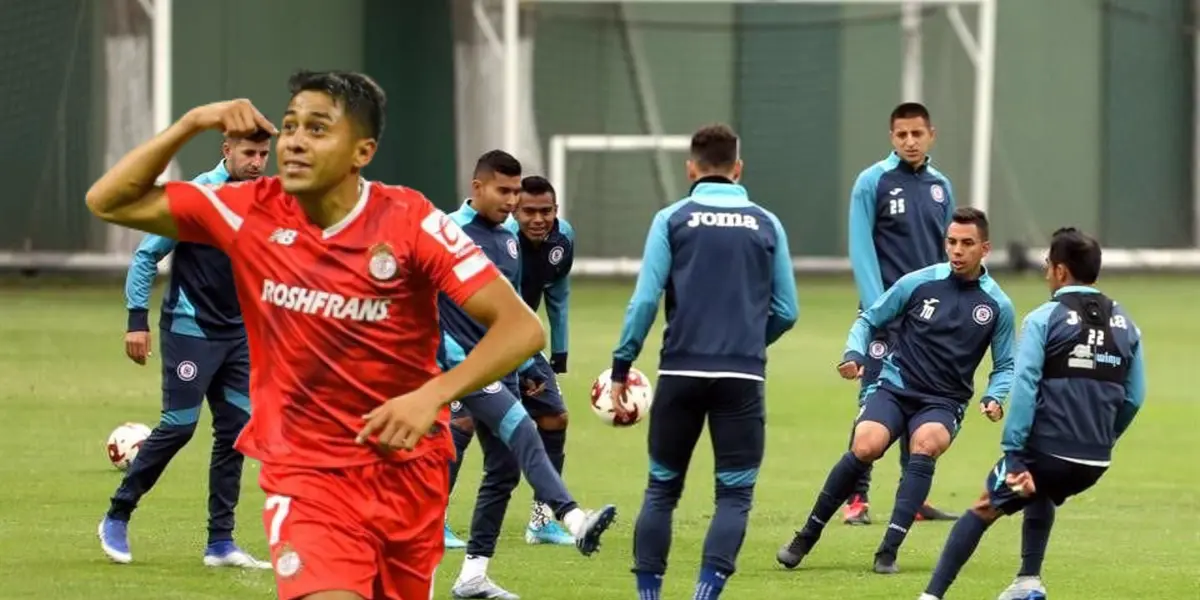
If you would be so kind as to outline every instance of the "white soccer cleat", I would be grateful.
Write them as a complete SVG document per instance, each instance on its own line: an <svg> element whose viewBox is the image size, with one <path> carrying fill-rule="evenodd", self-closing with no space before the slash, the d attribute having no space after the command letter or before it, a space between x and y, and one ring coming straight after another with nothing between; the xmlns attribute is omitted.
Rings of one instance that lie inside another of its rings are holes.
<svg viewBox="0 0 1200 600"><path fill-rule="evenodd" d="M1046 589L1040 577L1036 576L1019 576L999 595L997 600L1046 600L1047 596Z"/></svg>
<svg viewBox="0 0 1200 600"><path fill-rule="evenodd" d="M519 596L503 589L485 575L479 575L467 580L461 580L456 581L451 591L452 597L457 600L480 599L505 600L519 600Z"/></svg>

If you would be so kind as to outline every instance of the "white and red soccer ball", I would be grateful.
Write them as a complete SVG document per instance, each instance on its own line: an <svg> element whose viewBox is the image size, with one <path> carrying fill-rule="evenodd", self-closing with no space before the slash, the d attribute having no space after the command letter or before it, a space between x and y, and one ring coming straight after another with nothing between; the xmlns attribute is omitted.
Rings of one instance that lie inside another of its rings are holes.
<svg viewBox="0 0 1200 600"><path fill-rule="evenodd" d="M113 466L121 471L126 471L134 460L144 442L151 433L151 429L146 425L139 423L128 422L119 426L110 433L106 446L109 459Z"/></svg>
<svg viewBox="0 0 1200 600"><path fill-rule="evenodd" d="M591 389L591 406L595 414L603 421L615 427L626 427L636 424L648 415L653 397L652 387L646 375L635 368L631 368L626 380L626 393L623 405L628 412L628 417L616 419L611 397L611 369L604 370L595 380Z"/></svg>

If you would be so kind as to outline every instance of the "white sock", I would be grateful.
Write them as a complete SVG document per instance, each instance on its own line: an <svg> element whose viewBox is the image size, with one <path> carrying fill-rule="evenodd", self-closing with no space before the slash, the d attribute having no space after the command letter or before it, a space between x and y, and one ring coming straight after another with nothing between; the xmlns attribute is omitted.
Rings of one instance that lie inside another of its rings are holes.
<svg viewBox="0 0 1200 600"><path fill-rule="evenodd" d="M587 522L587 515L581 508L574 508L565 515L562 522L570 533L577 538L583 537L585 527Z"/></svg>
<svg viewBox="0 0 1200 600"><path fill-rule="evenodd" d="M941 600L935 596L925 593L923 593L918 600Z"/></svg>
<svg viewBox="0 0 1200 600"><path fill-rule="evenodd" d="M490 557L477 556L468 554L465 558L459 577L459 581L469 581L478 577L485 577L487 574L487 568Z"/></svg>

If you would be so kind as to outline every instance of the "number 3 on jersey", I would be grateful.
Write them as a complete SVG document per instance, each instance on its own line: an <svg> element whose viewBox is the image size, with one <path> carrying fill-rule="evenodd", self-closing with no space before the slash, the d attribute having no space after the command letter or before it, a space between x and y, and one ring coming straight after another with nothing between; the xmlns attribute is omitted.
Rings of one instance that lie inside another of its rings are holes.
<svg viewBox="0 0 1200 600"><path fill-rule="evenodd" d="M264 513L270 513L270 518L268 532L268 542L269 546L274 547L280 542L281 534L281 529L290 509L291 498L285 496L273 495L267 497L264 509Z"/></svg>
<svg viewBox="0 0 1200 600"><path fill-rule="evenodd" d="M889 201L889 215L904 214L906 211L904 198L891 198Z"/></svg>

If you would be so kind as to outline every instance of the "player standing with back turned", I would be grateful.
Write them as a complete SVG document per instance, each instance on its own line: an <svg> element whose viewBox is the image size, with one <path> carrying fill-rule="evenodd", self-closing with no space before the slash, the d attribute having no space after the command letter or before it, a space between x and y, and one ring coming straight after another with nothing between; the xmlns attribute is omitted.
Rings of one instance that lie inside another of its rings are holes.
<svg viewBox="0 0 1200 600"><path fill-rule="evenodd" d="M345 72L301 73L289 80L291 99L284 114L276 150L281 176L212 188L185 182L153 183L184 144L202 131L215 129L236 137L276 128L246 100L219 102L192 109L170 127L126 155L88 190L88 208L104 220L179 240L209 244L225 251L233 265L251 353L251 394L256 405L236 448L263 463L259 482L267 496L263 517L281 600L424 599L432 596L433 575L443 553L441 533L448 495L447 462L453 458L447 404L503 376L546 344L541 323L471 240L446 215L415 190L363 180L360 174L374 156L384 127L385 93L366 75ZM462 363L443 374L437 366L437 292L443 291L489 330Z"/></svg>
<svg viewBox="0 0 1200 600"><path fill-rule="evenodd" d="M919 103L908 102L898 105L890 115L889 135L894 151L886 158L862 171L855 182L850 201L849 224L849 253L859 298L859 311L867 309L903 275L945 260L944 236L956 205L949 179L932 165L928 152L937 138L928 110ZM894 328L876 330L864 356L864 370L858 396L859 409L865 404L868 391L878 380L884 356L892 349ZM872 473L869 468L859 479L844 511L844 522L853 525L870 525L868 492ZM956 517L925 503L918 512L917 520L952 520ZM902 442L900 452L901 474L905 471L909 456L908 445Z"/></svg>
<svg viewBox="0 0 1200 600"><path fill-rule="evenodd" d="M764 453L766 348L795 325L798 312L794 274L785 232L775 215L752 202L740 184L739 137L725 124L706 127L693 134L687 170L693 185L689 196L658 212L650 225L640 272L612 362L612 396L616 419L627 418L623 404L626 379L656 316L659 299L665 290L664 311L667 321L649 424L650 477L634 534L634 570L640 600L659 600L671 542L672 515L680 499L692 454L707 419L714 446L716 508L707 534L694 600L717 600L733 571L745 535L755 484Z"/></svg>
<svg viewBox="0 0 1200 600"><path fill-rule="evenodd" d="M1015 378L1001 444L1004 455L989 473L984 494L953 527L922 600L941 600L987 530L998 518L1023 510L1021 564L1018 576L997 600L1045 600L1046 592L1040 574L1057 506L1089 489L1105 474L1111 462L1113 448L1141 408L1146 394L1145 369L1141 333L1125 309L1093 287L1101 268L1101 247L1094 239L1071 227L1054 232L1046 262L1046 276L1053 298L1026 316L1016 359Z"/></svg>

